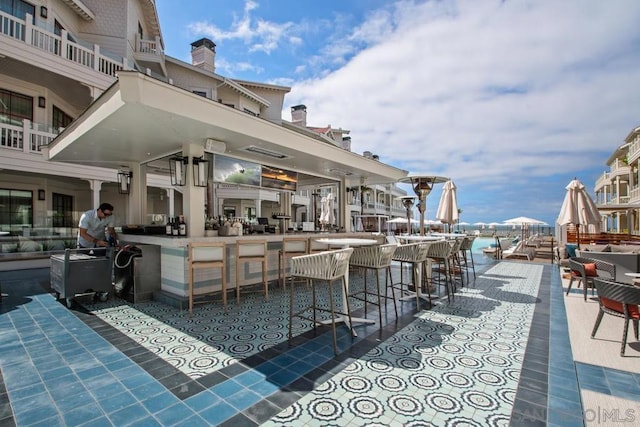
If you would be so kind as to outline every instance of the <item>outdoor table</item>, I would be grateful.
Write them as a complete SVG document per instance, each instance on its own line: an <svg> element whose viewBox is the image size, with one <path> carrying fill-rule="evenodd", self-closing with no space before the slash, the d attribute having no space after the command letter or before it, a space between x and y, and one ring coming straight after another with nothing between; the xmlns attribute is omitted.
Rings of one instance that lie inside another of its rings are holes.
<svg viewBox="0 0 640 427"><path fill-rule="evenodd" d="M466 234L454 233L431 233L430 236L433 236L445 238L449 238L449 239L453 238L457 239L458 238L462 238L466 237Z"/></svg>
<svg viewBox="0 0 640 427"><path fill-rule="evenodd" d="M429 235L422 236L420 235L399 235L401 236L396 236L397 239L412 242L434 241L444 240L444 237Z"/></svg>
<svg viewBox="0 0 640 427"><path fill-rule="evenodd" d="M324 244L328 246L339 246L341 249L358 246L367 246L376 244L379 242L374 239L350 238L322 238L318 239L315 239L316 242ZM335 322L344 322L349 328L353 336L358 336L354 329L355 323L370 324L375 324L374 320L363 318L359 318L351 317L351 324L348 324L348 319L344 316L338 316ZM342 295L343 312L346 312L348 291L349 287L349 270L348 268L344 276L345 280L345 286L347 293ZM331 323L331 319L324 321L319 322L325 324Z"/></svg>

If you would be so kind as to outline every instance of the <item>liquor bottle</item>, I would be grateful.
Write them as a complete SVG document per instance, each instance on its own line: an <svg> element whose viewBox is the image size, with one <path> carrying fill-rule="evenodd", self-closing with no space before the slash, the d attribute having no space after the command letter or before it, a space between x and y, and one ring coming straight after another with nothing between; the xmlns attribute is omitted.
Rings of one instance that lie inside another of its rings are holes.
<svg viewBox="0 0 640 427"><path fill-rule="evenodd" d="M170 217L167 218L166 229L166 235L171 236L172 234L172 227L173 229L172 218Z"/></svg>
<svg viewBox="0 0 640 427"><path fill-rule="evenodd" d="M184 220L184 216L182 215L181 214L179 221L179 235L181 236L185 236L187 235L187 231L186 224Z"/></svg>
<svg viewBox="0 0 640 427"><path fill-rule="evenodd" d="M173 219L172 226L172 236L178 236L179 234L179 228L178 217L176 217Z"/></svg>

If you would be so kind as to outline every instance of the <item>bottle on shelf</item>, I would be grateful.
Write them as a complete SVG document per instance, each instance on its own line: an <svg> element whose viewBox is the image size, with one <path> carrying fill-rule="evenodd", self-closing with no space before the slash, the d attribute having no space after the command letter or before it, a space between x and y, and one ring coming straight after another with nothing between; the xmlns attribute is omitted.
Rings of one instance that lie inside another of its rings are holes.
<svg viewBox="0 0 640 427"><path fill-rule="evenodd" d="M178 217L176 217L173 219L172 226L172 236L178 236L179 234L179 228Z"/></svg>
<svg viewBox="0 0 640 427"><path fill-rule="evenodd" d="M172 222L172 218L170 217L167 218L166 229L166 235L171 236L172 234L173 225Z"/></svg>
<svg viewBox="0 0 640 427"><path fill-rule="evenodd" d="M180 215L179 220L179 235L182 236L186 236L187 234L187 226L183 215Z"/></svg>

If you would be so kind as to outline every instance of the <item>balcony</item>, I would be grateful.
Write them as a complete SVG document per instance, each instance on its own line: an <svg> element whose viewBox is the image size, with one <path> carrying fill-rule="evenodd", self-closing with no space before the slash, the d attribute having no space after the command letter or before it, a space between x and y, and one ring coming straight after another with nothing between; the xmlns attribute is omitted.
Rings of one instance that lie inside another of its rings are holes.
<svg viewBox="0 0 640 427"><path fill-rule="evenodd" d="M0 148L10 149L27 153L41 153L41 147L47 145L57 136L58 132L47 125L34 123L28 120L24 120L22 126L0 123Z"/></svg>
<svg viewBox="0 0 640 427"><path fill-rule="evenodd" d="M625 162L620 159L616 159L615 161L611 163L610 168L610 172L611 178L623 176L621 177L628 177L631 170L629 165Z"/></svg>
<svg viewBox="0 0 640 427"><path fill-rule="evenodd" d="M134 53L134 59L139 65L141 67L149 69L151 73L161 75L165 80L167 76L167 72L165 64L165 57L160 38L159 36L152 40L140 38L139 34L136 34L136 39L135 43L136 49Z"/></svg>
<svg viewBox="0 0 640 427"><path fill-rule="evenodd" d="M595 187L595 191L599 191L600 190L606 186L611 184L611 176L609 172L605 172L596 180Z"/></svg>
<svg viewBox="0 0 640 427"><path fill-rule="evenodd" d="M118 71L124 69L131 69L123 58L114 59L101 52L99 45L84 46L80 43L68 40L68 32L64 30L58 35L32 24L32 16L28 13L25 20L19 19L7 13L0 12L0 36L7 37L17 41L22 42L39 50L44 51L84 67L115 78Z"/></svg>

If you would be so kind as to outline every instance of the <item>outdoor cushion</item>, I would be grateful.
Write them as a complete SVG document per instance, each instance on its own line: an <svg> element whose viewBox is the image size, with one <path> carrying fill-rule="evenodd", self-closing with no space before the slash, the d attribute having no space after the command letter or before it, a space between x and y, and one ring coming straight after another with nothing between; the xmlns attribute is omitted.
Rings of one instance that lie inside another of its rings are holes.
<svg viewBox="0 0 640 427"><path fill-rule="evenodd" d="M624 313L623 307L622 303L603 297L600 297L603 306L611 310L616 311L620 313ZM628 305L629 315L632 318L636 319L640 319L640 312L637 305Z"/></svg>
<svg viewBox="0 0 640 427"><path fill-rule="evenodd" d="M595 263L587 263L583 264L585 271L586 276L591 277L596 277L598 276L597 272L596 265Z"/></svg>
<svg viewBox="0 0 640 427"><path fill-rule="evenodd" d="M566 244L565 246L567 255L569 258L573 258L576 257L576 253L577 245L575 244Z"/></svg>

